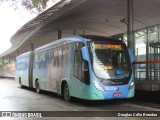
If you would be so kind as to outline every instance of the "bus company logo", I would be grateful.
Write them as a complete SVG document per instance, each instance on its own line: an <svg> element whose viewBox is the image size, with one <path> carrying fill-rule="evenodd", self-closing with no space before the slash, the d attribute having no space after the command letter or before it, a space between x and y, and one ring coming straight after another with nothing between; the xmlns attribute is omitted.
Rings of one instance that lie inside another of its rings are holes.
<svg viewBox="0 0 160 120"><path fill-rule="evenodd" d="M119 91L119 88L117 86L116 90Z"/></svg>
<svg viewBox="0 0 160 120"><path fill-rule="evenodd" d="M11 112L2 112L2 117L12 117L11 114Z"/></svg>

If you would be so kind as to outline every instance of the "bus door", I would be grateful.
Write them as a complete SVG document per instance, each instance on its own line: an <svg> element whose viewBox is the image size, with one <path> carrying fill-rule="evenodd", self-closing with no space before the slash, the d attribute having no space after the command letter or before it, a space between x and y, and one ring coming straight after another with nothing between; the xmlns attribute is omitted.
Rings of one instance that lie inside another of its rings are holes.
<svg viewBox="0 0 160 120"><path fill-rule="evenodd" d="M60 93L60 89L61 87L60 84L61 86L62 74L62 61L63 57L62 59L63 52L62 47L58 47L58 56L57 60L58 58L57 65L57 81L56 79L57 85L57 92Z"/></svg>
<svg viewBox="0 0 160 120"><path fill-rule="evenodd" d="M81 83L82 78L81 74L82 72L81 68L82 64L82 57L80 47L79 49L80 43L75 43L74 46L74 63L73 74L74 78L72 82L72 86L73 90L71 90L75 93L73 93L76 97L80 97L81 99L82 95L81 93L82 89L82 81Z"/></svg>
<svg viewBox="0 0 160 120"><path fill-rule="evenodd" d="M33 75L33 56L34 58L33 54L34 56L33 50L30 54L30 57L28 63L29 61L29 69L28 67L29 71L28 69L29 75L28 73L29 77L28 75L29 81L29 87L33 88L33 77L32 79Z"/></svg>
<svg viewBox="0 0 160 120"><path fill-rule="evenodd" d="M61 87L60 84L61 86L62 74L62 66L63 62L62 64L63 60L63 47L59 47L58 49L59 59L58 57L59 61L58 66L58 71L57 76L58 74L57 78L57 82L58 86L57 87L57 92L60 93L61 89L60 91Z"/></svg>
<svg viewBox="0 0 160 120"><path fill-rule="evenodd" d="M55 72L52 73L53 75L52 87L54 88L55 92L58 92L59 90L59 86L58 82L59 74L58 69L59 71L59 56L58 47L54 49L54 54L53 67L53 71Z"/></svg>
<svg viewBox="0 0 160 120"><path fill-rule="evenodd" d="M88 61L83 60L82 55L81 48L83 47L83 43L75 43L74 48L74 65L73 74L75 79L74 84L75 82L74 87L75 95L77 95L77 96L82 98L84 96L87 86L87 85L89 82L89 74L88 65Z"/></svg>

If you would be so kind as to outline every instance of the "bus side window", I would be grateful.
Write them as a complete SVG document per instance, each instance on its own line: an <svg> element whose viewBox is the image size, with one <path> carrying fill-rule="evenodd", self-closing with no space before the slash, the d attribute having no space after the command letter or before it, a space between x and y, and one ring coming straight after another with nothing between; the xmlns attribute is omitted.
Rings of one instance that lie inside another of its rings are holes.
<svg viewBox="0 0 160 120"><path fill-rule="evenodd" d="M54 61L53 64L55 68L56 66L56 60L57 62L56 57L56 49L54 49L53 52L53 57Z"/></svg>
<svg viewBox="0 0 160 120"><path fill-rule="evenodd" d="M58 48L55 48L54 51L54 67L58 67L59 65L59 60L58 53L59 55L58 51Z"/></svg>
<svg viewBox="0 0 160 120"><path fill-rule="evenodd" d="M26 67L27 63L25 62L27 62L25 57L21 58L20 57L17 61L17 62L16 66L17 70L25 70L27 66Z"/></svg>
<svg viewBox="0 0 160 120"><path fill-rule="evenodd" d="M47 52L45 51L41 52L39 54L40 57L39 60L40 63L39 64L39 69L46 69L46 58Z"/></svg>
<svg viewBox="0 0 160 120"><path fill-rule="evenodd" d="M54 53L53 49L49 50L47 52L47 65L49 68L53 68L53 53Z"/></svg>
<svg viewBox="0 0 160 120"><path fill-rule="evenodd" d="M66 45L62 47L62 67L66 67L67 65L67 48L66 50L67 46L68 45ZM68 59L69 59L69 58L68 57Z"/></svg>
<svg viewBox="0 0 160 120"><path fill-rule="evenodd" d="M82 62L82 81L88 85L90 84L90 80L89 69L88 61L84 60Z"/></svg>
<svg viewBox="0 0 160 120"><path fill-rule="evenodd" d="M62 54L63 56L63 51L62 47L59 47L58 50L58 66L61 67L63 66L63 57Z"/></svg>

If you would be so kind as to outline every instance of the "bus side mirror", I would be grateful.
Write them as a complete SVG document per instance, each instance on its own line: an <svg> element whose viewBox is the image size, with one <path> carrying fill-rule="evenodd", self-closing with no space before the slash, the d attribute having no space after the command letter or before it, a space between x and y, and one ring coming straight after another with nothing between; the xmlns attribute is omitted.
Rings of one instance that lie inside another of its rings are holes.
<svg viewBox="0 0 160 120"><path fill-rule="evenodd" d="M128 52L130 57L131 62L134 62L135 60L135 56L133 52L130 48L128 48Z"/></svg>
<svg viewBox="0 0 160 120"><path fill-rule="evenodd" d="M84 60L89 61L89 57L87 53L88 53L87 50L87 48L86 47L82 47L81 50L82 56Z"/></svg>

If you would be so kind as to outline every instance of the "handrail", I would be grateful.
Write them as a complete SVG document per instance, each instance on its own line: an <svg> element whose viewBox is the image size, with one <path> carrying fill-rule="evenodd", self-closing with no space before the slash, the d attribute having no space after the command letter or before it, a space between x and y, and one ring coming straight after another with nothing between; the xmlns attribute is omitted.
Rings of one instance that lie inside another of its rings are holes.
<svg viewBox="0 0 160 120"><path fill-rule="evenodd" d="M138 61L132 63L134 64L151 64L160 63L160 60L153 60L151 61Z"/></svg>

